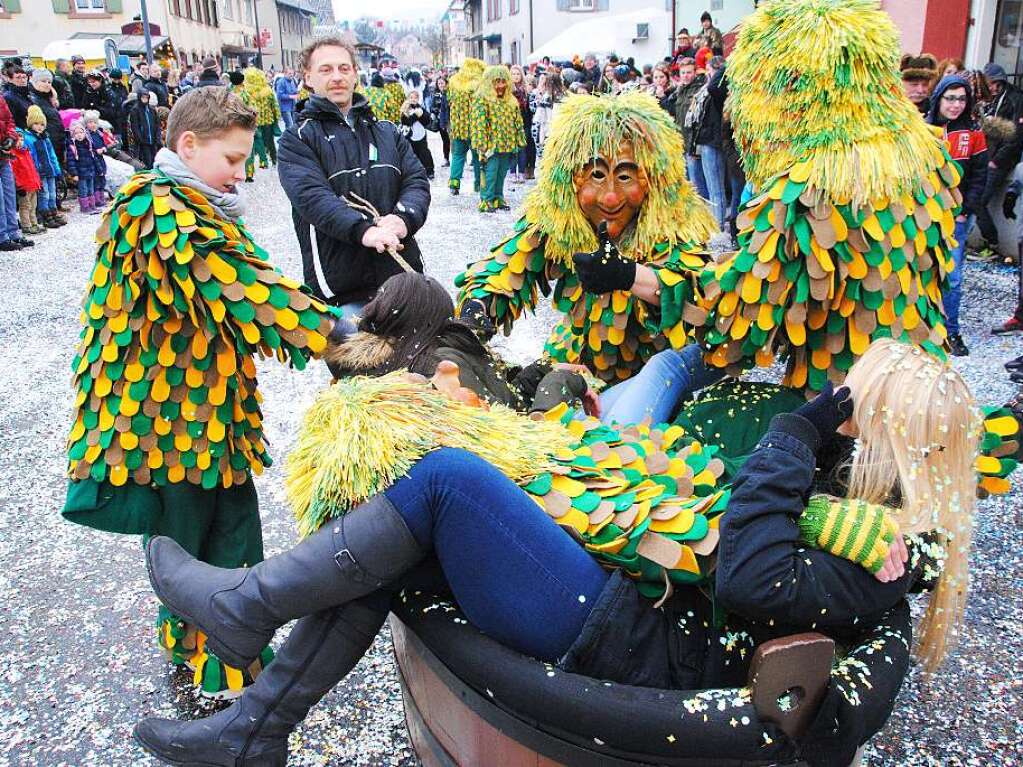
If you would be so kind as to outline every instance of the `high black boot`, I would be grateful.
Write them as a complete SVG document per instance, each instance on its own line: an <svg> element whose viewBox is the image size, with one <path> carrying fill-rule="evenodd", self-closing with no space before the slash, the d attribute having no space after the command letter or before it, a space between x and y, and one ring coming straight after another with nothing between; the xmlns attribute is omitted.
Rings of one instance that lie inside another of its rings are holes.
<svg viewBox="0 0 1023 767"><path fill-rule="evenodd" d="M147 547L147 566L152 587L160 600L172 611L207 633L207 647L228 665L245 669L269 642L277 628L291 620L334 607L370 593L397 579L425 556L395 507L380 493L347 514L332 521L292 549L249 568L221 569L196 560L168 537L154 537Z"/></svg>
<svg viewBox="0 0 1023 767"><path fill-rule="evenodd" d="M147 752L168 763L180 767L285 767L288 756L287 740L292 729L304 720L310 708L351 671L372 644L388 613L390 591L381 591L357 600L300 619L272 662L233 705L207 718L191 721L148 718L136 725L133 736Z"/></svg>

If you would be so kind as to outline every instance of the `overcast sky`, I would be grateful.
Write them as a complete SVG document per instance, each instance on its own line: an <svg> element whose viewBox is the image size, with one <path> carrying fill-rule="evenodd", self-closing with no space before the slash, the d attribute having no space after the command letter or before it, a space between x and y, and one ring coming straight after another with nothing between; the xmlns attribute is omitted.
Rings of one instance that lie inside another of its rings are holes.
<svg viewBox="0 0 1023 767"><path fill-rule="evenodd" d="M451 0L375 0L371 3L353 2L349 0L333 0L333 4L336 18L340 20L357 18L363 15L386 19L395 18L402 18L439 17L449 4Z"/></svg>

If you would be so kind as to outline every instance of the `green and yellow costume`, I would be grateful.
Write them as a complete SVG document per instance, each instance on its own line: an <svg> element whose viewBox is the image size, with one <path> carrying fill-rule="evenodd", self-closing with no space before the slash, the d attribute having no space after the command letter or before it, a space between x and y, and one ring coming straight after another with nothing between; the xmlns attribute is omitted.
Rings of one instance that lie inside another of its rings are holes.
<svg viewBox="0 0 1023 767"><path fill-rule="evenodd" d="M262 70L251 66L244 71L244 82L238 92L243 101L257 113L257 129L255 133L252 152L246 164L246 173L248 178L253 178L255 167L255 159L258 155L261 167L268 168L268 159L276 164L276 152L275 135L279 130L279 123L281 116L279 105L274 92L270 87Z"/></svg>
<svg viewBox="0 0 1023 767"><path fill-rule="evenodd" d="M503 196L504 181L515 154L526 144L521 113L518 102L512 91L510 72L506 66L489 66L484 72L473 99L470 123L470 141L483 166L485 184L481 190L480 210L492 210L509 208ZM498 97L494 87L495 80L502 80L507 84L503 96Z"/></svg>
<svg viewBox="0 0 1023 767"><path fill-rule="evenodd" d="M223 567L240 567L261 561L263 553L257 501L251 475L270 463L263 432L254 356L273 357L302 370L312 355L324 349L333 322L327 308L308 295L305 288L276 271L239 221L227 220L198 192L157 171L136 174L120 191L104 215L97 234L98 248L83 306L81 339L74 359L75 415L68 442L70 484L64 514L73 521L109 532L170 535L194 555ZM243 673L203 659L201 646L174 615L161 615L159 635L164 646L175 658L201 667L196 677L206 691L241 688Z"/></svg>
<svg viewBox="0 0 1023 767"><path fill-rule="evenodd" d="M472 151L472 162L474 178L474 190L479 192L481 169L477 153L470 145L470 137L473 98L485 68L484 63L478 59L470 58L465 60L460 68L449 80L447 93L449 106L449 136L451 140L451 163L449 177L449 187L455 191L460 188L467 153Z"/></svg>
<svg viewBox="0 0 1023 767"><path fill-rule="evenodd" d="M707 361L735 373L748 366L771 364L777 355L787 358L785 384L818 392L829 379L838 383L874 338L890 337L911 342L941 357L946 339L940 290L949 270L955 216L960 209L959 170L941 141L904 96L899 77L899 36L891 20L873 0L798 0L764 3L744 22L728 67L732 126L752 191L738 212L739 252L722 263L710 266L700 275L701 304L709 313L696 334L708 350Z"/></svg>
<svg viewBox="0 0 1023 767"><path fill-rule="evenodd" d="M534 310L541 293L547 296L554 281L554 306L565 315L547 342L546 351L556 361L586 364L602 381L614 382L629 378L656 352L671 345L679 349L687 343L687 328L699 323L706 312L695 307L696 274L705 264L702 245L716 229L712 214L686 178L682 142L673 122L652 97L634 91L614 98L575 96L565 101L555 117L536 186L526 198L524 216L511 236L498 243L487 257L469 266L456 280L460 304L469 299L483 300L493 321L507 333L525 309ZM577 252L593 252L598 245L596 233L577 203L572 175L599 155L614 156L621 143L631 142L638 163L649 182L649 194L633 225L621 236L617 246L624 257L657 269L665 286L660 309L623 290L601 295L585 292L574 272L572 257Z"/></svg>
<svg viewBox="0 0 1023 767"><path fill-rule="evenodd" d="M374 116L378 120L386 120L400 125L401 107L404 102L406 94L401 84L397 82L390 82L382 86L370 86L365 88L364 92L369 103Z"/></svg>

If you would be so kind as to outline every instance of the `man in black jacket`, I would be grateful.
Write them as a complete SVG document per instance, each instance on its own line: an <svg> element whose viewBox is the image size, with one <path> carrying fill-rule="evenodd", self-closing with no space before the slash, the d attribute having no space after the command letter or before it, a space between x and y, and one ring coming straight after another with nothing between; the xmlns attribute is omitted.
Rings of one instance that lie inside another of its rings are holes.
<svg viewBox="0 0 1023 767"><path fill-rule="evenodd" d="M79 109L83 109L87 89L86 72L86 63L84 58L80 55L74 55L71 60L72 66L72 70L69 80L70 87L73 95L74 107ZM65 108L62 101L61 108Z"/></svg>
<svg viewBox="0 0 1023 767"><path fill-rule="evenodd" d="M303 50L300 63L306 85L315 93L279 142L279 175L292 205L294 223L303 258L305 281L322 300L345 309L346 317L358 312L387 278L403 270L388 251L401 251L401 257L417 271L423 271L422 259L413 235L425 222L430 202L430 188L426 172L406 140L391 122L376 122L366 98L354 91L359 76L353 47L337 38L320 38ZM379 219L362 209L366 201L379 212Z"/></svg>
<svg viewBox="0 0 1023 767"><path fill-rule="evenodd" d="M56 59L55 70L52 86L57 96L60 109L68 109L75 108L74 97L70 84L71 70L69 62L65 59Z"/></svg>
<svg viewBox="0 0 1023 767"><path fill-rule="evenodd" d="M984 75L991 92L991 99L985 107L985 132L989 137L988 174L983 196L976 210L977 224L985 242L981 257L994 257L998 254L999 232L989 210L990 203L1001 198L1013 169L1020 160L1023 147L1023 93L1009 82L1004 68L993 62L984 67Z"/></svg>

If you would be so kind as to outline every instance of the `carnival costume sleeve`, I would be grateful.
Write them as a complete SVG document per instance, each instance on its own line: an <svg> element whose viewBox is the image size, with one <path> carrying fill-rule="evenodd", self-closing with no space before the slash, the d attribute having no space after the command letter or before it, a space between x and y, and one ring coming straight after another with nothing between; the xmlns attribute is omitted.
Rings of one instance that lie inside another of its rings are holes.
<svg viewBox="0 0 1023 767"><path fill-rule="evenodd" d="M765 4L745 21L728 67L730 116L750 187L737 218L739 252L702 273L700 286L709 315L698 332L711 364L737 372L746 366L771 364L777 355L787 356L786 385L820 391L827 380L840 381L873 339L888 337L908 341L943 357L946 336L941 295L950 263L955 217L961 206L960 172L934 128L927 126L902 91L898 74L899 38L890 18L871 0L856 0L825 6L813 0Z"/></svg>
<svg viewBox="0 0 1023 767"><path fill-rule="evenodd" d="M188 482L208 488L238 484L270 463L263 434L254 355L273 357L301 369L313 355L325 348L333 321L326 307L308 295L304 288L275 270L241 223L224 219L199 193L157 172L140 173L121 189L99 225L97 255L83 304L81 340L73 363L76 415L69 439L69 475L74 479L109 480L112 485Z"/></svg>

